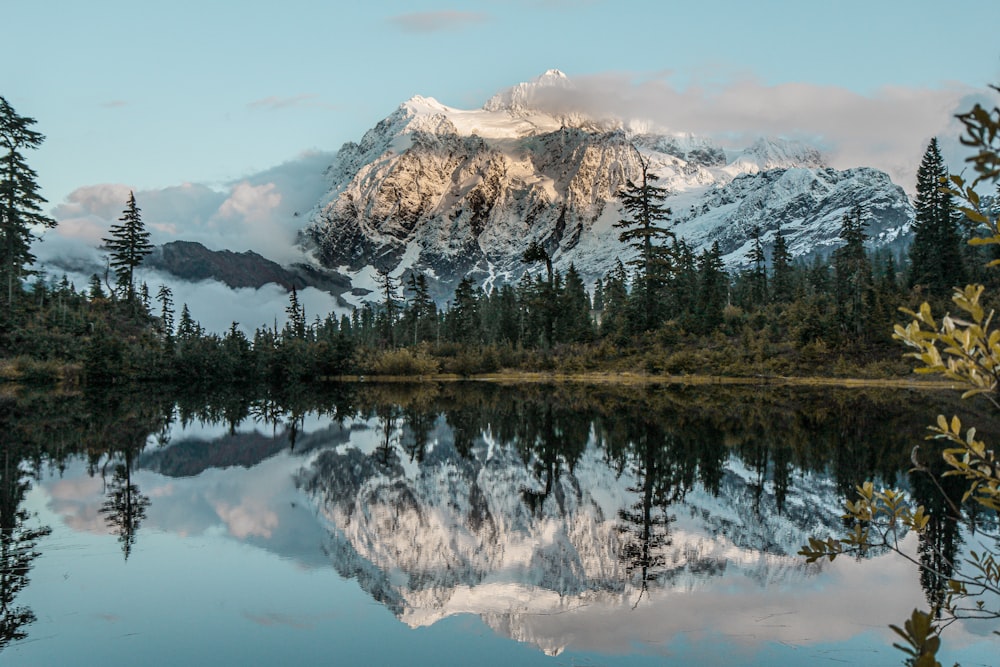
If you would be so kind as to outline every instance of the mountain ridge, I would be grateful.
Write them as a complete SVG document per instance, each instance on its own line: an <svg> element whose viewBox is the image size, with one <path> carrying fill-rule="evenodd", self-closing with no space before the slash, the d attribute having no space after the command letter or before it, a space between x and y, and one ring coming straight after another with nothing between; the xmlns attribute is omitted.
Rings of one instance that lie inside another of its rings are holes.
<svg viewBox="0 0 1000 667"><path fill-rule="evenodd" d="M647 163L668 192L677 234L700 251L719 239L728 266L743 266L749 234L755 226L763 230L766 247L778 232L787 236L794 255L825 254L838 245L839 220L854 206L867 203L872 245L898 248L905 238L914 214L904 191L880 171L865 166L838 171L827 166L819 149L793 140L761 137L743 150L727 149L711 139L680 132L632 132L626 122L597 121L574 113L552 114L533 105L536 98L553 97L573 83L559 70L551 70L533 81L501 91L476 111L454 109L429 98L414 96L369 130L358 143L346 143L327 172L331 188L312 212L299 238L320 264L368 282L376 269L398 276L417 271L431 277L439 296L446 296L465 275L484 287L518 279L527 268L519 258L529 243L538 242L548 251L558 269L565 270L572 263L588 281L604 275L618 259L629 260L635 251L619 242L613 224L622 217L617 192Z"/></svg>

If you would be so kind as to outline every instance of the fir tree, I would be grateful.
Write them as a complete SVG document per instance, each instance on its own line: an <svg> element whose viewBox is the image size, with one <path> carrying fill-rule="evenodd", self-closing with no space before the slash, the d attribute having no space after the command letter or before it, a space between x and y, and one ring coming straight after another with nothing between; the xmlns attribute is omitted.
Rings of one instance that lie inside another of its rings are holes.
<svg viewBox="0 0 1000 667"><path fill-rule="evenodd" d="M172 291L168 286L161 284L157 293L156 298L161 307L161 320L162 332L165 338L169 339L173 336L174 320L174 316L172 296Z"/></svg>
<svg viewBox="0 0 1000 667"><path fill-rule="evenodd" d="M628 286L627 271L620 260L616 258L616 266L605 276L603 294L604 308L601 319L600 326L601 334L607 336L620 336L625 334L625 328L628 299Z"/></svg>
<svg viewBox="0 0 1000 667"><path fill-rule="evenodd" d="M948 172L935 137L928 145L917 173L916 198L914 202L915 216L913 227L913 240L910 250L910 286L921 286L935 296L947 296L953 288L965 284L965 272L962 261L961 236L952 196L942 189L946 184Z"/></svg>
<svg viewBox="0 0 1000 667"><path fill-rule="evenodd" d="M638 258L630 262L636 269L636 283L633 288L632 296L635 300L633 327L639 330L650 330L659 325L663 315L660 301L661 290L672 267L669 248L665 244L666 240L674 238L674 233L661 224L670 220L671 210L663 204L667 196L667 190L652 184L659 178L649 171L647 161L640 158L641 180L638 184L629 179L619 194L625 216L613 226L623 230L619 235L619 240L630 245L638 251Z"/></svg>
<svg viewBox="0 0 1000 667"><path fill-rule="evenodd" d="M383 298L383 308L379 323L380 335L383 345L390 348L394 346L394 328L396 323L398 306L397 299L397 293L399 285L396 279L391 276L388 270L379 270L376 276L376 283Z"/></svg>
<svg viewBox="0 0 1000 667"><path fill-rule="evenodd" d="M149 241L150 235L141 219L140 210L137 206L134 193L130 191L129 198L117 225L111 225L110 236L102 239L104 247L110 253L110 264L116 275L118 289L131 305L135 299L134 270L141 264L144 258L152 252L153 246Z"/></svg>
<svg viewBox="0 0 1000 667"><path fill-rule="evenodd" d="M592 300L592 309L597 313L601 313L604 309L604 292L603 281L599 278L595 280Z"/></svg>
<svg viewBox="0 0 1000 667"><path fill-rule="evenodd" d="M88 287L88 298L93 301L106 298L106 295L103 290L100 278L97 274L92 274L89 280Z"/></svg>
<svg viewBox="0 0 1000 667"><path fill-rule="evenodd" d="M592 326L590 316L591 304L582 279L576 269L575 265L571 263L566 275L562 289L558 292L558 312L556 323L555 342L575 343L586 342L592 337Z"/></svg>
<svg viewBox="0 0 1000 667"><path fill-rule="evenodd" d="M38 148L44 140L44 135L30 128L36 123L35 119L17 114L5 99L0 95L0 147L4 151L0 158L0 278L6 282L8 308L12 308L15 286L35 259L30 250L31 241L35 238L32 230L37 227L50 228L55 226L56 222L42 213L41 205L47 202L40 194L35 171L29 167L21 150Z"/></svg>
<svg viewBox="0 0 1000 667"><path fill-rule="evenodd" d="M200 336L202 332L200 325L193 319L186 303L184 302L177 328L177 337L182 341L189 342Z"/></svg>
<svg viewBox="0 0 1000 667"><path fill-rule="evenodd" d="M427 280L424 274L411 273L407 287L410 293L410 301L406 315L412 335L412 341L414 345L423 340L429 340L432 336L432 327L436 312L435 304L430 295Z"/></svg>
<svg viewBox="0 0 1000 667"><path fill-rule="evenodd" d="M304 339L306 335L306 316L304 306L300 304L294 284L289 294L289 305L284 309L288 317L288 323L286 327L286 334L291 338Z"/></svg>
<svg viewBox="0 0 1000 667"><path fill-rule="evenodd" d="M722 322L724 308L726 304L729 282L721 257L721 250L716 240L710 249L704 251L699 259L698 294L696 313L696 328L703 333L710 332Z"/></svg>
<svg viewBox="0 0 1000 667"><path fill-rule="evenodd" d="M755 226L751 233L751 248L747 258L751 265L749 274L750 300L753 305L758 307L763 305L768 301L767 291L766 258L762 242L760 226Z"/></svg>
<svg viewBox="0 0 1000 667"><path fill-rule="evenodd" d="M776 234L772 252L771 264L772 268L771 287L771 299L776 302L786 302L793 299L793 274L792 257L785 239L780 231Z"/></svg>
<svg viewBox="0 0 1000 667"><path fill-rule="evenodd" d="M674 266L667 285L667 303L671 317L687 328L693 324L697 307L699 284L697 261L692 248L682 239L675 239L671 250L674 260Z"/></svg>
<svg viewBox="0 0 1000 667"><path fill-rule="evenodd" d="M465 277L459 283L454 294L454 304L450 312L452 339L456 342L474 344L479 342L479 307L476 290L470 277Z"/></svg>
<svg viewBox="0 0 1000 667"><path fill-rule="evenodd" d="M544 261L546 269L546 282L537 284L534 291L533 308L534 314L538 316L542 326L541 336L543 346L549 346L554 342L555 334L555 322L557 315L557 293L551 258L549 254L541 244L533 240L522 255L522 262L529 263Z"/></svg>
<svg viewBox="0 0 1000 667"><path fill-rule="evenodd" d="M865 233L867 222L863 211L859 205L842 219L840 237L846 244L834 251L834 289L839 319L842 327L853 335L860 336L863 332L863 322L868 311L865 301L873 285L871 266L865 253L864 243L868 237Z"/></svg>

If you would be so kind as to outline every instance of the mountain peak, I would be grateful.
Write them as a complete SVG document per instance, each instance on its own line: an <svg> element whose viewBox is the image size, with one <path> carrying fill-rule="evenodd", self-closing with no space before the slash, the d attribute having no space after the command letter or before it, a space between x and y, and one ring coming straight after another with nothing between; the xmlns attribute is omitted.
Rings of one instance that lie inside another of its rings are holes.
<svg viewBox="0 0 1000 667"><path fill-rule="evenodd" d="M487 111L506 111L514 113L523 113L532 109L536 97L541 90L554 88L561 89L571 88L571 83L566 74L557 69L550 69L528 82L523 82L499 92L484 104L483 109Z"/></svg>
<svg viewBox="0 0 1000 667"><path fill-rule="evenodd" d="M751 146L738 154L732 162L741 171L766 171L772 169L795 167L824 168L826 165L822 154L818 149L800 141L784 139L775 137L759 137Z"/></svg>
<svg viewBox="0 0 1000 667"><path fill-rule="evenodd" d="M427 97L420 95L415 95L400 105L400 109L406 110L416 114L440 113L449 111L451 109L432 97Z"/></svg>

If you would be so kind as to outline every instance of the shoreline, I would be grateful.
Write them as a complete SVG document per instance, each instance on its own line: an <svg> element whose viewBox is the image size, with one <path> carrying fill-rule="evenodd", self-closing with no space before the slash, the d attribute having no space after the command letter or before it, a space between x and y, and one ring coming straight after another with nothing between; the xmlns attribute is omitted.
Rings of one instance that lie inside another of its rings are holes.
<svg viewBox="0 0 1000 667"><path fill-rule="evenodd" d="M601 385L635 386L652 385L706 386L717 385L838 387L845 388L879 388L925 390L959 390L962 386L951 381L892 378L851 378L808 376L761 376L747 377L704 375L652 375L637 373L605 373L599 372L571 373L512 371L464 376L453 374L415 375L342 375L323 378L324 382L396 383L453 382L490 382L500 384L532 384L571 383Z"/></svg>

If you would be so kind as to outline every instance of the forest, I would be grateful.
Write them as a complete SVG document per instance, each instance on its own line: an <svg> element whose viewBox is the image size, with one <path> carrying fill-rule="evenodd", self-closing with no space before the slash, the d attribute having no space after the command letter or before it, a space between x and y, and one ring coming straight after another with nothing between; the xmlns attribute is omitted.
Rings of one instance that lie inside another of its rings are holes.
<svg viewBox="0 0 1000 667"><path fill-rule="evenodd" d="M44 214L35 175L23 154L44 141L32 118L20 115L0 98L4 154L0 163L2 277L6 288L0 315L0 381L105 385L130 381L229 384L313 383L346 376L466 376L504 371L574 374L598 372L652 375L907 377L911 369L892 337L893 326L908 319L898 309L927 301L940 310L955 286L977 281L996 288L997 276L984 267L996 256L992 247L968 244L988 227L956 212L952 196L939 188L948 171L935 139L929 143L918 172L912 242L907 253L871 249L865 229L871 214L861 202L843 217L838 235L844 243L825 258L794 259L780 233L766 252L760 229L754 229L747 267L726 269L718 244L698 253L671 231L667 192L647 168L620 192L623 212L619 237L634 256L588 286L572 264L564 273L553 269L553 259L542 245L532 244L522 257L526 271L518 282L483 291L468 278L460 281L445 308L431 300L425 275L380 273L377 297L348 314L307 313L295 290L290 291L285 326L259 327L249 336L235 321L226 333L209 332L193 319L186 304L175 304L169 286L137 283L135 273L153 247L134 194L130 194L117 225L112 225L102 243L109 269L82 286L34 271L31 247L39 230L58 224ZM999 205L983 202L994 222Z"/></svg>

